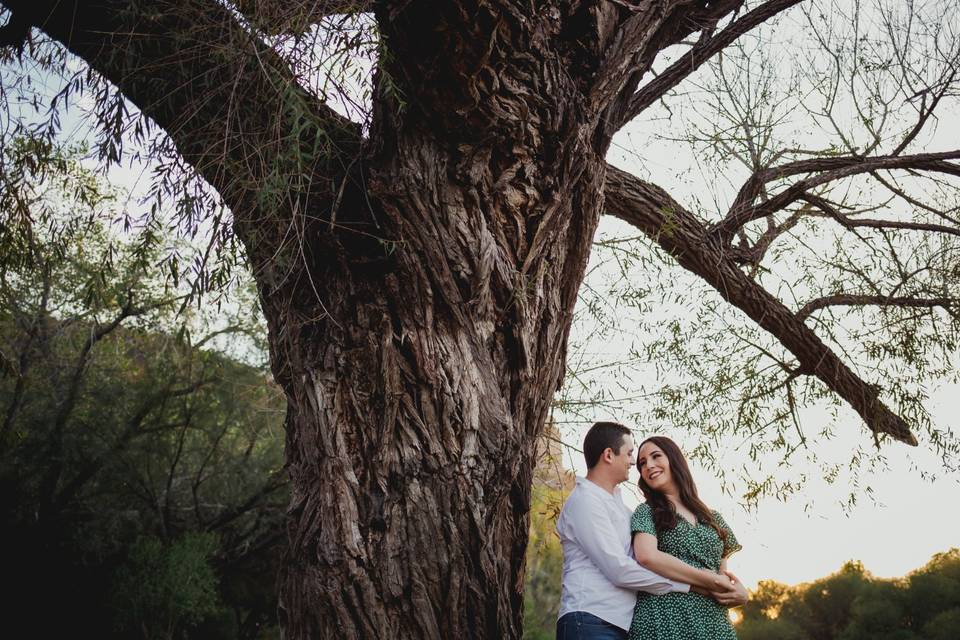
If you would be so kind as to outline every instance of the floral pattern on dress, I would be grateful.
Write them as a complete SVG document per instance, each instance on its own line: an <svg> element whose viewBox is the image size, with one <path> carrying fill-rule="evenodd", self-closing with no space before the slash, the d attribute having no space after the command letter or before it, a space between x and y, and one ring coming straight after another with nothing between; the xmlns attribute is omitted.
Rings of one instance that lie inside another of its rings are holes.
<svg viewBox="0 0 960 640"><path fill-rule="evenodd" d="M639 592L629 633L630 640L736 640L736 634L730 621L727 609L712 599L695 593L672 593L657 595ZM712 511L715 521L728 535L725 545L710 524L698 521L695 525L678 515L676 526L671 530L658 533L655 528L652 511L647 504L640 504L631 518L631 531L647 533L656 537L658 549L675 557L696 568L719 571L721 560L742 548L728 525L718 512Z"/></svg>

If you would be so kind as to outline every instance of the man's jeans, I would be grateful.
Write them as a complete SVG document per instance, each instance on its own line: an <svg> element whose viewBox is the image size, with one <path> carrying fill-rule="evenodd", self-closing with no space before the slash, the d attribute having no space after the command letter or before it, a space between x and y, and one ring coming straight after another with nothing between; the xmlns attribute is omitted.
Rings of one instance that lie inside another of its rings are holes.
<svg viewBox="0 0 960 640"><path fill-rule="evenodd" d="M626 640L627 632L613 624L609 623L598 617L586 612L568 612L557 621L556 640Z"/></svg>

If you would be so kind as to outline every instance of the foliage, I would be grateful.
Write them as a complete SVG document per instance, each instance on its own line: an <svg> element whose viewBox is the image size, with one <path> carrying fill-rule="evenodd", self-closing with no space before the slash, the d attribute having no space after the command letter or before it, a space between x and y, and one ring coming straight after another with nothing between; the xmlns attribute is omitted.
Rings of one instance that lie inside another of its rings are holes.
<svg viewBox="0 0 960 640"><path fill-rule="evenodd" d="M559 538L556 532L556 520L566 494L563 490L539 484L534 487L531 512L530 536L527 549L524 589L524 639L529 640L546 640L555 637L557 616L560 600L563 556Z"/></svg>
<svg viewBox="0 0 960 640"><path fill-rule="evenodd" d="M55 159L61 120L78 97L92 101L98 136L95 155L109 167L128 154L149 159L157 168L141 245L118 261L133 279L101 283L90 264L66 278L59 268L81 264L68 241L38 278L14 272L9 297L32 308L9 315L13 340L4 364L13 374L0 441L10 455L4 467L17 496L11 518L30 525L80 518L103 487L124 486L97 480L133 468L136 481L122 493L115 528L131 510L168 543L195 524L236 527L233 503L252 488L242 483L206 481L211 459L233 465L239 474L262 452L264 469L278 467L270 452L244 447L240 416L216 419L229 403L212 391L223 369L243 369L195 347L205 342L160 312L174 308L166 281L147 293L130 288L152 264L170 271L173 289L187 273L198 290L231 282L238 246L232 242L224 202L199 181L170 140L132 108L118 89L71 58L66 49L39 36L29 38L27 54L4 47L5 143L17 137L38 142L3 164L4 206L13 221L0 246L34 252L34 206L25 176ZM954 435L931 422L923 407L929 383L955 377L956 327L956 184L948 179L914 179L919 166L898 173L876 170L855 178L803 191L805 197L738 227L729 252L764 290L789 303L865 378L884 381L884 398L925 435L926 442L951 470L959 447ZM862 2L850 10L825 2L808 11L809 26L783 96L769 86L779 68L748 47L717 58L692 84L707 95L698 118L668 123L668 131L690 131L684 140L708 169L694 182L720 186L717 193L688 198L705 221L722 222L715 204L733 199L731 186L790 161L899 153L912 145L925 149L931 140L917 137L938 102L955 108L957 59L955 19L947 2L909 3L906 14L881 1L874 31L860 32ZM623 287L612 297L647 315L636 326L647 329L616 356L623 399L603 389L598 398L610 409L638 399L644 406L629 409L636 423L688 429L701 443L689 453L710 463L727 447L745 447L752 457L741 478L748 498L789 492L802 480L791 467L797 453L818 464L821 477L836 478L843 466L884 461L858 442L838 459L819 459L810 442L831 440L850 413L786 348L725 305L724 291L712 291L677 276L672 259L647 240L609 243L622 276L634 265L664 266L642 289ZM264 2L210 3L205 10L236 15L243 46L208 59L202 72L181 83L200 95L181 124L208 121L206 148L237 150L250 139L235 132L270 131L241 153L243 164L207 155L194 168L225 179L221 191L249 194L268 219L248 232L249 247L259 243L284 207L296 212L283 238L287 248L304 239L307 195L338 182L328 225L331 230L356 157L327 172L319 161L333 155L324 123L311 118L303 96L331 99L320 76L356 53L370 57L390 50L352 4L338 26ZM270 50L294 70L299 86L284 83L280 108L235 115L232 106L210 109L201 82L226 66L238 86L248 86L245 69L277 71ZM194 67L192 58L150 59L131 31L102 57L131 61L120 77L147 86L162 79L164 67ZM204 238L207 248L187 259L178 242L163 247L157 212L172 204L183 236ZM886 198L906 208L932 232L917 240L903 220L865 220ZM124 356L129 335L150 344L139 351L164 357L134 366L99 359L104 346ZM276 260L256 266L264 285L284 280L292 261L317 257L269 250ZM714 21L701 24L699 41L683 40L694 54L731 26ZM131 371L132 383L89 394L111 368ZM756 198L766 204L777 190L789 191L787 178L775 170ZM637 361L657 375L657 390L636 390ZM54 367L34 353L53 336L64 341L46 352L61 356ZM33 65L58 81L50 91L31 84ZM566 392L560 407L597 406L598 397L585 398ZM394 142L373 138L361 145L388 156ZM318 42L331 45L333 58L310 64ZM602 296L586 304L595 320L610 310ZM172 7L149 5L145 22L157 23ZM623 58L624 76L657 76ZM137 403L161 390L176 395L176 402ZM570 378L589 391L590 361ZM114 554L111 535L99 535L95 553ZM92 240L88 245L110 247L97 261L112 265L114 243ZM89 302L98 306L62 327L65 316ZM192 391L198 391L218 409L204 414ZM826 130L828 139L807 145L809 129ZM822 227L835 221L850 235L823 233ZM615 309L597 336L621 324ZM354 82L366 90L366 71L361 63ZM48 309L48 288L63 295ZM143 91L141 105L164 98ZM172 40L195 35L173 31L162 38ZM365 95L352 103L366 117ZM110 236L92 225L85 232L106 239ZM228 264L210 268L210 252ZM629 2L606 7L625 15ZM219 498L201 501L198 486ZM29 296L31 282L40 282L40 295ZM631 57L651 62L655 50ZM259 532L259 519L239 517ZM253 441L264 435L256 419ZM661 233L676 233L680 226L666 225ZM858 579L854 570L838 588ZM391 78L380 74L387 95ZM835 101L838 86L850 92ZM133 323L138 334L119 329Z"/></svg>
<svg viewBox="0 0 960 640"><path fill-rule="evenodd" d="M798 640L930 640L955 637L960 606L960 549L952 549L935 556L922 568L901 579L885 580L873 577L859 562L849 562L835 574L811 583L791 587L773 582L761 582L750 603L742 609L743 617L737 629L738 636L743 640L770 638L786 638Z"/></svg>
<svg viewBox="0 0 960 640"><path fill-rule="evenodd" d="M572 334L570 371L558 399L560 421L589 424L597 414L628 416L631 422L693 442L688 452L730 488L741 489L746 502L792 494L814 476L851 485L850 501L870 493L859 481L862 472L885 467L887 461L868 432L851 432L860 419L818 378L801 369L796 356L696 275L686 271L650 237L610 224L598 236ZM729 216L742 185L771 168L795 162L935 150L953 143L935 132L960 112L960 50L956 36L960 25L956 2L896 3L814 1L740 39L625 130L611 151L611 161L659 182L679 185L673 195L710 227ZM926 408L938 386L956 384L960 321L960 247L956 225L958 185L955 176L893 170L866 172L813 189L818 197L835 204L819 208L802 199L770 216L744 225L726 252L746 274L803 319L859 375L876 382L884 398L919 434L935 463L914 463L928 475L956 471L960 442L948 424L934 421ZM771 199L791 182L785 178L764 184L760 202ZM665 148L684 159L664 164L660 157ZM744 464L729 464L746 453Z"/></svg>
<svg viewBox="0 0 960 640"><path fill-rule="evenodd" d="M955 637L960 619L960 548L935 555L924 567L901 579L887 580L875 578L859 562L849 561L836 573L811 583L791 586L768 580L760 581L750 595L750 601L740 609L741 617L737 625L737 635L742 640L943 640ZM555 531L555 522L564 494L556 488L537 485L531 513L531 532L525 576L524 638L534 640L554 637L562 574L562 552Z"/></svg>
<svg viewBox="0 0 960 640"><path fill-rule="evenodd" d="M3 261L0 265L0 349L4 365L0 383L0 489L8 575L22 584L9 625L15 628L33 600L50 603L38 626L52 634L77 625L108 638L115 623L128 634L167 637L203 627L202 637L252 637L275 616L275 586L263 577L275 571L287 480L282 473L282 400L264 368L259 316L249 291L235 290L221 307L184 305L186 294L152 273L156 251L143 249L136 236L119 243L100 218L64 215L93 206L109 209L120 199L77 160L82 149L49 149L52 165L26 168L18 156L36 141L4 148L6 167L22 166L29 177L19 195L33 207L29 225L5 229ZM208 626L221 619L219 633ZM257 567L259 576L239 569Z"/></svg>
<svg viewBox="0 0 960 640"><path fill-rule="evenodd" d="M172 638L175 630L182 624L189 625L198 623L206 617L216 613L220 604L217 589L218 580L210 559L218 545L213 534L192 532L167 545L157 538L149 536L139 537L131 547L128 560L118 569L112 599L118 625L123 629L142 632L145 638Z"/></svg>

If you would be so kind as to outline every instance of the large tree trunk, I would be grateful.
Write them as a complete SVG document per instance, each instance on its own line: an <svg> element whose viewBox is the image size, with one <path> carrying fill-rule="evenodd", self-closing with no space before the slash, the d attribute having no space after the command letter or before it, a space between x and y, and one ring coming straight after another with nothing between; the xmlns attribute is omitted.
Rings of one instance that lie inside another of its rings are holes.
<svg viewBox="0 0 960 640"><path fill-rule="evenodd" d="M363 262L340 243L319 249L312 284L291 300L267 306L275 368L289 397L288 462L294 488L289 548L281 582L281 618L288 637L518 638L534 442L562 376L565 342L599 211L604 174L603 151L592 146L592 122L558 54L544 49L519 60L494 50L487 69L478 61L492 38L518 42L529 52L536 37L549 42L555 28L545 19L523 24L509 17L491 31L495 16L461 14L453 4L444 9L424 4L422 10L408 9L387 36L393 58L405 63L382 71L426 79L421 86L406 86L406 109L384 94L372 136L383 144L370 154L372 222L365 229L385 242L368 244Z"/></svg>

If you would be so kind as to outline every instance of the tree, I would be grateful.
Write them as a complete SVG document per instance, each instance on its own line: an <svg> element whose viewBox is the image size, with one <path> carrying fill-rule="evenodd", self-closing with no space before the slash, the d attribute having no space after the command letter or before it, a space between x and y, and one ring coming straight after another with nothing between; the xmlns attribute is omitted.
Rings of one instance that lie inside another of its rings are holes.
<svg viewBox="0 0 960 640"><path fill-rule="evenodd" d="M854 640L862 638L883 638L889 640L934 639L955 636L955 627L949 626L957 620L957 548L937 554L923 567L902 578L887 580L875 578L857 561L848 562L835 574L813 582L792 587L769 581L761 582L750 603L743 608L743 618L738 627L738 636L745 639L774 637L818 640Z"/></svg>
<svg viewBox="0 0 960 640"><path fill-rule="evenodd" d="M153 637L186 637L187 628L219 617L233 633L215 634L207 627L201 637L254 637L257 625L275 618L274 582L242 575L238 568L262 565L267 575L278 565L286 482L282 471L281 400L267 373L253 296L234 290L223 309L182 307L186 296L154 273L155 250L143 251L140 237L112 243L110 227L101 221L123 198L80 162L85 152L80 148L55 149L31 138L3 147L4 167L27 176L22 194L30 204L32 235L4 228L0 266L0 417L0 527L4 532L3 564L17 591L8 601L7 629L57 637L79 626L100 637L111 637L114 625ZM247 362L225 356L227 350ZM32 616L42 604L43 616Z"/></svg>
<svg viewBox="0 0 960 640"><path fill-rule="evenodd" d="M561 545L556 530L556 522L564 501L574 486L573 474L564 468L558 430L549 422L539 440L537 465L535 469L532 490L530 534L524 576L524 639L529 640L544 640L555 636L557 616L560 602L563 562Z"/></svg>
<svg viewBox="0 0 960 640"><path fill-rule="evenodd" d="M165 549L160 539L142 538L133 547L129 564L122 567L114 595L115 605L122 627L141 631L144 640L155 638L173 639L175 630L184 622L198 622L217 610L217 580L209 559L217 547L213 535L192 533Z"/></svg>
<svg viewBox="0 0 960 640"><path fill-rule="evenodd" d="M940 554L936 554L926 566L910 575L907 592L907 608L912 626L919 629L930 629L930 637L937 637L936 629L950 629L946 622L956 619L960 605L960 549L955 548Z"/></svg>
<svg viewBox="0 0 960 640"><path fill-rule="evenodd" d="M816 189L863 173L899 170L957 176L960 152L906 153L911 137L895 148L777 156L749 176L726 215L712 225L682 206L663 189L607 165L604 156L617 130L745 33L800 2L773 0L744 7L742 0L635 2L461 2L157 3L103 2L5 1L11 15L2 35L11 52L63 71L77 55L94 71L74 77L52 101L54 108L76 91L92 93L103 129L100 148L104 160L119 160L127 133L140 142L150 137L144 118L128 118L130 102L166 134L154 149L188 166L216 192L215 204L227 206L268 322L272 371L287 396L287 464L292 484L287 553L281 578L280 619L289 637L373 637L389 631L397 637L519 637L534 446L563 375L567 333L599 217L605 211L634 225L774 337L798 360L789 377L814 376L855 409L873 435L915 444L907 422L888 408L874 382L862 378L805 322L806 314L791 309L740 266L763 258L762 244L745 231L765 222L777 230L776 214L803 203L855 227L845 211ZM310 79L351 50L376 60L368 121L353 123L322 100L332 93ZM199 214L221 239L226 217L190 198L179 213L194 231ZM917 124L922 127L941 87L956 87L950 74L929 89ZM178 193L180 182L161 178L157 198ZM667 49L677 57L651 80L648 75ZM320 44L334 53L311 66ZM872 303L901 303L886 291ZM331 31L349 35L319 43Z"/></svg>

